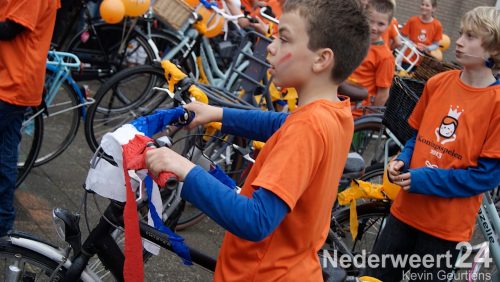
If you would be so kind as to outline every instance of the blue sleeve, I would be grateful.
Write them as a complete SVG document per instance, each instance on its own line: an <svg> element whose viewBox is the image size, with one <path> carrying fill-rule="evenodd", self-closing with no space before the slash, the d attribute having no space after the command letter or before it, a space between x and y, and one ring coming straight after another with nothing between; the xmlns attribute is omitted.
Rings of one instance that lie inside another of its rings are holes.
<svg viewBox="0 0 500 282"><path fill-rule="evenodd" d="M409 170L411 174L411 186L409 192L421 194L432 195L448 198L459 197L470 197L490 190L496 187L500 184L500 159L480 158L477 166L464 169L450 169L428 168L426 167Z"/></svg>
<svg viewBox="0 0 500 282"><path fill-rule="evenodd" d="M396 160L401 160L404 164L403 171L407 171L409 167L413 153L416 141L416 134L414 134L414 136L407 141L403 149L397 157Z"/></svg>
<svg viewBox="0 0 500 282"><path fill-rule="evenodd" d="M286 203L273 193L262 187L253 193L252 198L237 194L236 192L220 182L207 172L197 165L188 174L185 179L181 194L182 198L190 202L206 214L225 229L237 236L246 240L258 242L262 240L274 231L281 222L289 210Z"/></svg>
<svg viewBox="0 0 500 282"><path fill-rule="evenodd" d="M261 141L265 142L281 127L288 115L287 113L267 112L256 110L246 110L223 108L222 128L222 132L238 136L241 136L253 140Z"/></svg>

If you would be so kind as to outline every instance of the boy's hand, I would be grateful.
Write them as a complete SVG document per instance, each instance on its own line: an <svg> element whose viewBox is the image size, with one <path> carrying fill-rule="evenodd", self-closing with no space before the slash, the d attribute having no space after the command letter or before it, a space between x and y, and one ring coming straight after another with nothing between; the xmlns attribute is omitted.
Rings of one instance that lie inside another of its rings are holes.
<svg viewBox="0 0 500 282"><path fill-rule="evenodd" d="M404 162L403 162L399 160L394 160L390 162L388 168L388 176L390 181L394 183L397 183L398 177L400 173L400 171L404 166Z"/></svg>
<svg viewBox="0 0 500 282"><path fill-rule="evenodd" d="M184 108L194 113L195 117L187 127L187 128L191 129L199 125L202 125L211 122L218 122L222 120L223 109L219 107L212 106L197 102L193 102L184 106Z"/></svg>
<svg viewBox="0 0 500 282"><path fill-rule="evenodd" d="M410 188L411 180L411 176L409 172L401 174L401 170L404 166L404 162L403 162L399 160L394 160L389 163L388 172L388 177L390 181L396 184L401 186L404 190L409 190Z"/></svg>
<svg viewBox="0 0 500 282"><path fill-rule="evenodd" d="M424 52L426 48L426 45L422 43L417 43L417 49L422 52Z"/></svg>
<svg viewBox="0 0 500 282"><path fill-rule="evenodd" d="M252 27L259 33L266 35L268 31L269 27L269 26L258 17L256 17L257 22L255 23L250 23L251 28Z"/></svg>
<svg viewBox="0 0 500 282"><path fill-rule="evenodd" d="M411 183L411 176L410 172L406 172L408 173L401 174L397 177L398 181L396 182L395 183L401 186L403 190L407 191L410 189Z"/></svg>
<svg viewBox="0 0 500 282"><path fill-rule="evenodd" d="M187 159L168 148L162 146L162 148L147 150L145 160L146 166L151 173L156 177L158 177L159 173L165 171L171 172L175 174L179 177L180 181L183 181L191 169L195 167L195 165Z"/></svg>

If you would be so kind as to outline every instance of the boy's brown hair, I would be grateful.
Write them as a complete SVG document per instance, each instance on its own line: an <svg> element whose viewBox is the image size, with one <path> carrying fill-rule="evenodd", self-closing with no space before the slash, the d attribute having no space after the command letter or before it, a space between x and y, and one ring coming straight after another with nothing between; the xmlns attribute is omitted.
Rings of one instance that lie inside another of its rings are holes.
<svg viewBox="0 0 500 282"><path fill-rule="evenodd" d="M323 48L330 48L333 52L335 56L335 63L332 72L332 78L335 83L340 83L346 79L359 65L366 56L370 44L369 35L369 28L366 16L361 6L357 0L286 0L283 10L285 12L297 12L301 17L305 19L307 32L309 36L308 48L314 51Z"/></svg>
<svg viewBox="0 0 500 282"><path fill-rule="evenodd" d="M395 5L394 6L394 1L388 0L370 0L368 4L367 10L368 14L372 10L382 14L387 14L388 16L388 23L390 23L394 15Z"/></svg>

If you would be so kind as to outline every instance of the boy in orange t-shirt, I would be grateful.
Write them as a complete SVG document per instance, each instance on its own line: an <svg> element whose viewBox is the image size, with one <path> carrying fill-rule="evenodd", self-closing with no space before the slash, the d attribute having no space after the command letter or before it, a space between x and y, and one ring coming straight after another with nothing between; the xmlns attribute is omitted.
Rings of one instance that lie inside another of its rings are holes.
<svg viewBox="0 0 500 282"><path fill-rule="evenodd" d="M409 19L403 27L401 31L402 36L406 37L414 43L419 51L425 53L435 50L439 48L439 42L442 38L443 30L440 21L433 16L437 6L437 0L422 0L421 5L421 16L414 16ZM406 55L410 54L410 50L406 50ZM415 56L409 60L412 61L416 60ZM416 65L420 64L419 60ZM406 64L409 62L403 62Z"/></svg>
<svg viewBox="0 0 500 282"><path fill-rule="evenodd" d="M371 44L367 55L360 66L353 72L349 79L354 82L364 87L368 90L368 97L362 102L362 106L384 106L389 96L389 92L394 74L395 62L393 55L382 39L381 35L385 32L392 17L394 9L392 1L388 0L371 0L366 8L369 19L371 32L370 37ZM352 113L356 117L363 115L363 109L357 109Z"/></svg>
<svg viewBox="0 0 500 282"><path fill-rule="evenodd" d="M456 43L457 62L462 65L463 69L450 71L432 77L427 83L423 93L408 121L411 126L417 130L417 135L408 141L400 155L388 165L389 179L403 188L394 201L386 226L374 248L372 254L400 256L409 255L432 256L434 263L441 257L450 257L444 262L411 270L412 274L432 277L435 282L439 276L447 278L458 256L457 243L471 239L483 193L498 186L500 182L500 92L500 82L495 77L492 69L500 64L500 12L493 7L478 7L464 14L461 23L461 34ZM406 270L389 265L389 267L369 270L368 274L384 281L399 281Z"/></svg>
<svg viewBox="0 0 500 282"><path fill-rule="evenodd" d="M279 28L279 35L268 48L269 54L268 58L276 85L283 87L296 87L299 97L299 107L291 114L272 112L250 111L222 108L195 103L187 104L185 108L196 113L191 127L213 121L222 121L224 132L266 142L250 171L240 195L216 180L203 169L167 148L154 149L147 152L146 163L153 175L163 171L173 171L184 183L181 196L195 205L227 230L220 250L214 277L214 281L323 281L322 272L317 253L324 243L328 232L332 207L337 195L337 187L348 154L353 132L353 121L348 97L337 97L337 88L365 57L369 43L369 30L366 18L355 0L287 0L284 6Z"/></svg>
<svg viewBox="0 0 500 282"><path fill-rule="evenodd" d="M17 172L18 149L21 136L20 132L25 111L27 106L36 106L41 103L43 88L46 60L54 26L57 9L60 1L56 0L31 1L25 0L4 0L0 6L0 237L4 236L13 226L15 215L13 203Z"/></svg>

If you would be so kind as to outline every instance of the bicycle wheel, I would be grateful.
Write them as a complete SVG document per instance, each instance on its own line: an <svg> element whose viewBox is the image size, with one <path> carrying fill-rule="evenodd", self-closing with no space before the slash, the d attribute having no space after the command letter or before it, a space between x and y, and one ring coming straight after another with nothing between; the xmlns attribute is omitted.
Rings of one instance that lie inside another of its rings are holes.
<svg viewBox="0 0 500 282"><path fill-rule="evenodd" d="M91 26L88 30L84 30L80 32L72 38L66 51L77 55L83 64L82 70L73 72L72 77L76 80L92 80L106 78L123 69L130 66L135 65L151 64L155 58L154 52L144 36L140 34L137 30L133 29L127 39L123 43L124 29L122 25L112 25L103 23L99 23ZM122 42L124 48L120 49Z"/></svg>
<svg viewBox="0 0 500 282"><path fill-rule="evenodd" d="M342 255L347 254L358 254L365 250L369 254L373 248L374 244L378 239L386 219L390 212L390 203L381 201L376 201L361 204L357 206L358 228L358 236L353 240L350 231L350 211L348 207L334 211L332 215L332 219L330 229L327 240L328 244ZM351 275L358 276L361 269L355 269L353 268L346 271Z"/></svg>
<svg viewBox="0 0 500 282"><path fill-rule="evenodd" d="M341 238L347 250L339 250L343 252L347 251L353 253L361 252L362 250L371 251L379 235L386 217L389 215L391 202L381 201L365 201L357 204L357 212L359 228L357 237L353 239L350 233L350 207L339 208L332 211L332 217L330 229L335 234L331 234L337 239ZM383 166L377 165L367 169L361 180L373 183L381 184L383 179L384 170ZM329 238L329 241L335 241L334 238Z"/></svg>
<svg viewBox="0 0 500 282"><path fill-rule="evenodd" d="M41 112L42 110L36 107L27 108L21 130L22 135L19 150L19 156L17 165L18 173L16 181L16 187L18 187L27 176L31 169L37 157L42 144L43 134L43 117Z"/></svg>
<svg viewBox="0 0 500 282"><path fill-rule="evenodd" d="M187 46L185 46L173 57L172 62L179 66L184 73L189 74L196 80L199 78L199 72L198 67L196 63L196 55L193 50L189 51ZM151 34L151 38L157 47L158 49L160 58L163 58L167 54L174 48L179 45L181 41L178 37L167 30L157 30Z"/></svg>
<svg viewBox="0 0 500 282"><path fill-rule="evenodd" d="M62 269L60 273L55 273L51 280L50 280L51 276L58 265L58 263L50 258L39 253L14 245L9 241L2 239L0 242L0 269L4 269L0 273L0 281L57 281L62 280L65 269ZM18 270L18 277L13 277L8 276L16 273L11 270Z"/></svg>
<svg viewBox="0 0 500 282"><path fill-rule="evenodd" d="M50 94L45 100L47 111L44 115L44 136L40 151L34 165L36 167L44 164L52 160L61 154L72 142L77 134L80 123L82 110L78 105L81 103L80 98L71 85L65 80L52 96ZM53 80L54 75L52 71L47 71L46 76L46 87L49 89Z"/></svg>
<svg viewBox="0 0 500 282"><path fill-rule="evenodd" d="M350 152L355 152L361 155L363 158L367 167L384 162L384 147L388 137L384 134L385 127L382 123L382 116L376 115L368 115L355 120L353 139L350 148Z"/></svg>
<svg viewBox="0 0 500 282"><path fill-rule="evenodd" d="M172 107L172 99L164 92L152 89L155 87L168 88L167 82L164 76L164 71L161 67L145 65L123 70L112 77L101 86L95 96L96 101L88 110L85 122L85 134L88 145L94 152L97 148L102 137L105 133L114 131L122 125L138 117L152 112L159 107Z"/></svg>

